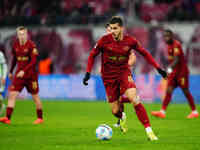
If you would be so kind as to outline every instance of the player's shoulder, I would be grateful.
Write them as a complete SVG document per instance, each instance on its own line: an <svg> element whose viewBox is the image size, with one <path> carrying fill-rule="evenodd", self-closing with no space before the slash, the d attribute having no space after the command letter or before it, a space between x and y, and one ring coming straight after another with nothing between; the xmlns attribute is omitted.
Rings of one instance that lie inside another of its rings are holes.
<svg viewBox="0 0 200 150"><path fill-rule="evenodd" d="M127 34L125 35L124 36L124 40L130 43L137 43L138 41L135 37Z"/></svg>
<svg viewBox="0 0 200 150"><path fill-rule="evenodd" d="M35 45L35 42L29 39L27 42L29 43L27 44L34 45Z"/></svg>
<svg viewBox="0 0 200 150"><path fill-rule="evenodd" d="M98 42L102 43L106 43L110 41L112 41L112 34L106 34L102 36L98 41Z"/></svg>
<svg viewBox="0 0 200 150"><path fill-rule="evenodd" d="M136 41L138 40L133 36L128 34L125 34L124 37L125 40L129 40Z"/></svg>
<svg viewBox="0 0 200 150"><path fill-rule="evenodd" d="M103 40L108 40L112 38L112 34L110 33L108 34L103 35L100 39Z"/></svg>
<svg viewBox="0 0 200 150"><path fill-rule="evenodd" d="M20 40L16 39L12 42L13 47L17 47L15 46L19 45L19 41Z"/></svg>
<svg viewBox="0 0 200 150"><path fill-rule="evenodd" d="M181 46L181 44L178 40L174 40L174 46L179 46L177 47Z"/></svg>

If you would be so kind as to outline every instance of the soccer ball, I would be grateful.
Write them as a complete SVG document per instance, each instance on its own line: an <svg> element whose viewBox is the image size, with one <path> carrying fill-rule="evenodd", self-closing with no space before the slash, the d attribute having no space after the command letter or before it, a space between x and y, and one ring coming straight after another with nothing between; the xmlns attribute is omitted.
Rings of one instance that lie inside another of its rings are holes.
<svg viewBox="0 0 200 150"><path fill-rule="evenodd" d="M96 129L96 135L97 139L102 140L108 140L112 138L112 132L113 134L112 129L112 128L105 124L103 124L99 125Z"/></svg>

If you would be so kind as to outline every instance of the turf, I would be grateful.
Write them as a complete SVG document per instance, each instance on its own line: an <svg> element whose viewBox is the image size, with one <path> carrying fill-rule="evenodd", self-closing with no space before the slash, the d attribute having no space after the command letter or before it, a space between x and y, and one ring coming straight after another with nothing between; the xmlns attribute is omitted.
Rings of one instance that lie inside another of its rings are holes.
<svg viewBox="0 0 200 150"><path fill-rule="evenodd" d="M18 101L13 116L11 125L0 124L0 150L53 150L57 149L62 150L200 150L200 118L191 120L186 119L186 117L190 111L190 110L187 104L173 104L169 107L166 120L159 119L149 116L155 133L159 136L159 141L153 142L147 140L143 127L138 120L130 104L125 106L126 111L128 118L128 125L129 129L127 134L122 134L118 128L113 128L113 136L111 140L107 141L98 141L95 136L95 129L100 124L105 123L111 126L117 121L112 115L108 104L104 102L79 102L57 101L44 101L43 103L44 109L45 123L41 125L33 125L32 122L36 119L34 105L31 101ZM145 106L147 109L148 113L152 110L158 110L161 106L158 104L146 104ZM199 105L197 109L200 109Z"/></svg>

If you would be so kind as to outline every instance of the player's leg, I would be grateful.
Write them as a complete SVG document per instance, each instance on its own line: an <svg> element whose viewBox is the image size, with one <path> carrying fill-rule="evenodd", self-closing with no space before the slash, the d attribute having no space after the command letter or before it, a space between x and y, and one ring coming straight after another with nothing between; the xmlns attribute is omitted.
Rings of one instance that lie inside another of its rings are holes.
<svg viewBox="0 0 200 150"><path fill-rule="evenodd" d="M194 99L190 91L189 90L189 75L187 72L185 73L178 78L178 84L182 90L187 99L190 106L192 110L192 112L186 117L189 118L197 118L199 115L197 109L196 111L196 107L195 104Z"/></svg>
<svg viewBox="0 0 200 150"><path fill-rule="evenodd" d="M106 92L108 103L109 101L112 110L112 114L120 120L123 120L124 122L123 127L120 126L120 129L123 131L121 132L126 132L127 130L125 123L126 122L126 118L120 110L119 104L120 92L119 82L116 80L108 80L107 83L104 79L104 84Z"/></svg>
<svg viewBox="0 0 200 150"><path fill-rule="evenodd" d="M158 139L155 135L151 127L150 123L146 110L143 105L140 101L139 95L138 97L136 94L136 88L130 88L125 91L125 95L129 98L130 102L132 103L135 110L137 116L139 120L143 125L145 128L145 130L149 139L152 140L156 140Z"/></svg>
<svg viewBox="0 0 200 150"><path fill-rule="evenodd" d="M123 94L121 97L120 95L119 107L119 111L123 113L124 116L126 116L126 113L124 111L124 103L130 103L129 99L125 96ZM116 124L114 124L114 127L119 127L120 125L120 119L118 119Z"/></svg>
<svg viewBox="0 0 200 150"><path fill-rule="evenodd" d="M191 118L198 118L199 116L199 114L196 108L194 100L192 95L188 88L182 88L182 90L187 99L190 106L192 110L192 112L186 117L190 119Z"/></svg>
<svg viewBox="0 0 200 150"><path fill-rule="evenodd" d="M153 111L150 113L154 116L161 118L165 118L166 116L166 110L171 100L173 91L174 91L175 87L171 86L168 86L166 92L166 94L163 101L161 110L159 111Z"/></svg>
<svg viewBox="0 0 200 150"><path fill-rule="evenodd" d="M43 123L43 113L42 104L38 94L32 94L32 97L36 105L37 120L35 120L34 124L38 124Z"/></svg>
<svg viewBox="0 0 200 150"><path fill-rule="evenodd" d="M152 130L148 116L146 111L143 105L140 101L140 99L138 95L137 97L137 92L136 87L134 83L133 79L129 70L128 69L126 73L125 71L121 77L120 84L120 94L124 94L129 100L133 106L133 107L135 110L137 116L139 120L143 125L145 128L145 130L149 139L152 140L156 140L158 139L155 135Z"/></svg>
<svg viewBox="0 0 200 150"><path fill-rule="evenodd" d="M162 103L162 107L160 111L152 111L151 113L152 115L160 118L164 118L166 117L165 113L168 106L171 100L174 89L177 87L177 79L175 78L175 74L170 74L167 79L167 88L166 90L164 99Z"/></svg>
<svg viewBox="0 0 200 150"><path fill-rule="evenodd" d="M112 110L112 114L119 119L120 123L119 122L120 126L119 126L122 132L125 133L126 133L128 129L127 130L126 121L126 115L121 111L120 110L120 104L118 100L117 100L113 102L110 102L110 105Z"/></svg>
<svg viewBox="0 0 200 150"><path fill-rule="evenodd" d="M8 99L8 104L6 110L6 117L4 117L0 118L0 122L8 124L10 124L11 117L15 106L16 98L19 94L19 92L17 91L10 91Z"/></svg>
<svg viewBox="0 0 200 150"><path fill-rule="evenodd" d="M2 93L0 93L0 115L2 115L4 113L6 106L3 102L3 100L4 98Z"/></svg>
<svg viewBox="0 0 200 150"><path fill-rule="evenodd" d="M34 77L31 79L27 81L26 87L28 91L28 92L32 94L32 97L36 106L36 110L37 118L34 122L34 124L38 124L43 123L43 112L42 105L39 95L38 96L39 91L38 80L36 75L35 77Z"/></svg>
<svg viewBox="0 0 200 150"><path fill-rule="evenodd" d="M5 83L1 83L0 86L0 115L2 115L6 107L6 106L3 102L4 97L3 94L3 93L5 89Z"/></svg>

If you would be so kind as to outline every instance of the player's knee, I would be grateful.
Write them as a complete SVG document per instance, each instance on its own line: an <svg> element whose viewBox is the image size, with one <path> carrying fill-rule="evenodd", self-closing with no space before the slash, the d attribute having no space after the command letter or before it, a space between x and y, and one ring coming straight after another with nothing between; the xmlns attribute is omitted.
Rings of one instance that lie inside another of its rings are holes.
<svg viewBox="0 0 200 150"><path fill-rule="evenodd" d="M139 96L135 96L132 100L132 102L135 106L136 105L140 103L140 97Z"/></svg>
<svg viewBox="0 0 200 150"><path fill-rule="evenodd" d="M119 112L119 108L113 108L112 111L113 116L114 115L118 113Z"/></svg>
<svg viewBox="0 0 200 150"><path fill-rule="evenodd" d="M18 94L14 93L11 92L9 96L9 100L11 101L15 101L15 100L17 96L17 95Z"/></svg>

